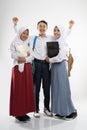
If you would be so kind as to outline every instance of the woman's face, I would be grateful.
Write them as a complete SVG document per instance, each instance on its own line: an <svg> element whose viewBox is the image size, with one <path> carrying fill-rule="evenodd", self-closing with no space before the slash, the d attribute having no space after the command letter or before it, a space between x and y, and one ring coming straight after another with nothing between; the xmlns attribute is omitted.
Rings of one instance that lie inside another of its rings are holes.
<svg viewBox="0 0 87 130"><path fill-rule="evenodd" d="M54 35L55 38L59 38L61 35L61 33L58 27L56 25L54 28L54 33L53 31Z"/></svg>
<svg viewBox="0 0 87 130"><path fill-rule="evenodd" d="M26 30L20 35L20 39L23 41L27 40L27 39L29 35L29 30L28 29Z"/></svg>

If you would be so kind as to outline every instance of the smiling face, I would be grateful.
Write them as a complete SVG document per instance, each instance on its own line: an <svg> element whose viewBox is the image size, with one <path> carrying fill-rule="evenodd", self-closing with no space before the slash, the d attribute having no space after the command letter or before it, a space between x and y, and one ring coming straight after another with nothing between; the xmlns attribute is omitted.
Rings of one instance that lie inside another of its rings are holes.
<svg viewBox="0 0 87 130"><path fill-rule="evenodd" d="M27 39L29 35L29 30L27 29L20 35L20 39L23 41L27 40Z"/></svg>
<svg viewBox="0 0 87 130"><path fill-rule="evenodd" d="M54 28L54 33L53 31L54 35L55 38L60 38L61 34L61 33L58 27L56 25Z"/></svg>
<svg viewBox="0 0 87 130"><path fill-rule="evenodd" d="M41 36L45 35L46 31L48 27L44 22L40 22L37 26L38 32L39 30L39 35L41 35Z"/></svg>

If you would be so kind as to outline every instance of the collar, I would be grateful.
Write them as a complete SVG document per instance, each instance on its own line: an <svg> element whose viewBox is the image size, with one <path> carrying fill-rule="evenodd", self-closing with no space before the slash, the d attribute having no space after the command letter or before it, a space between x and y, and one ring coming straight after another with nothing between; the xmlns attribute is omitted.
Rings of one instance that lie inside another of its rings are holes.
<svg viewBox="0 0 87 130"><path fill-rule="evenodd" d="M43 38L47 38L47 36L45 35L42 37L39 33L39 37Z"/></svg>

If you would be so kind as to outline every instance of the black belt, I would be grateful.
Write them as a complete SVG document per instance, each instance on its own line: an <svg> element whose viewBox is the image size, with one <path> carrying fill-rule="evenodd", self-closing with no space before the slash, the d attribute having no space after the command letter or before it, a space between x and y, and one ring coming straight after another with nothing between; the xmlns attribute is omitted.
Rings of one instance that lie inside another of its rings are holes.
<svg viewBox="0 0 87 130"><path fill-rule="evenodd" d="M46 60L40 60L35 58L34 61L36 62L43 63L47 63Z"/></svg>

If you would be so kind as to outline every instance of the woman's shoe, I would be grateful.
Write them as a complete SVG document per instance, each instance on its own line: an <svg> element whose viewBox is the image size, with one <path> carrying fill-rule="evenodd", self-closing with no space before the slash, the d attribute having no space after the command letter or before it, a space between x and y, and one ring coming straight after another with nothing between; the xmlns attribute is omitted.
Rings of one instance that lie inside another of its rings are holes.
<svg viewBox="0 0 87 130"><path fill-rule="evenodd" d="M75 112L71 113L71 114L67 116L66 115L64 119L67 120L71 120L76 118L77 116L77 112Z"/></svg>
<svg viewBox="0 0 87 130"><path fill-rule="evenodd" d="M58 114L55 114L54 117L56 119L64 119L65 117Z"/></svg>
<svg viewBox="0 0 87 130"><path fill-rule="evenodd" d="M27 115L23 115L25 116L19 116L15 117L16 119L20 121L25 121L23 122L30 120L30 117Z"/></svg>
<svg viewBox="0 0 87 130"><path fill-rule="evenodd" d="M26 115L25 114L24 118L29 121L31 119L30 116Z"/></svg>

